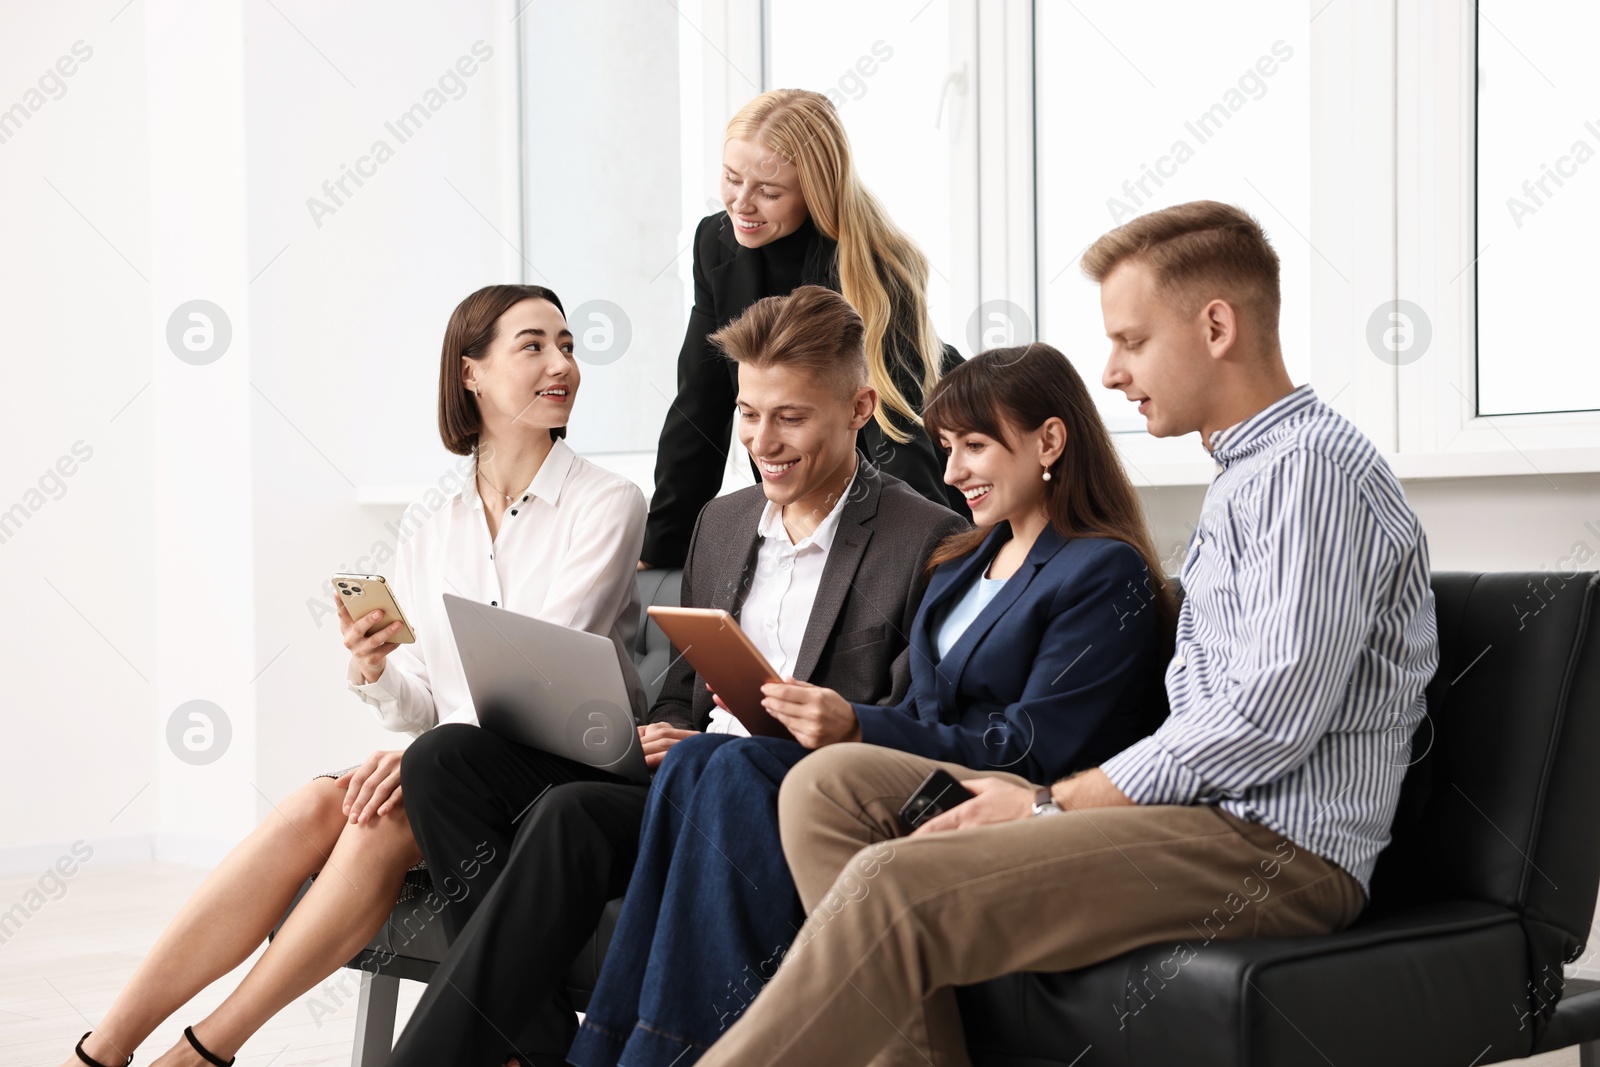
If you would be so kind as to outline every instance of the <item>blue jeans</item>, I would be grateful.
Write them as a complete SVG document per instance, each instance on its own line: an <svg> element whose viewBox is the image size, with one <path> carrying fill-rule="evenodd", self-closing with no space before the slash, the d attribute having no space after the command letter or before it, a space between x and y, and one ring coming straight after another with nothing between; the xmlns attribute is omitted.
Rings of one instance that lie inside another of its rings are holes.
<svg viewBox="0 0 1600 1067"><path fill-rule="evenodd" d="M707 734L674 745L654 779L647 802L638 858L597 986L568 1059L579 1067L689 1067L727 1029L775 970L805 918L778 838L777 797L782 778L810 751L792 741Z"/></svg>

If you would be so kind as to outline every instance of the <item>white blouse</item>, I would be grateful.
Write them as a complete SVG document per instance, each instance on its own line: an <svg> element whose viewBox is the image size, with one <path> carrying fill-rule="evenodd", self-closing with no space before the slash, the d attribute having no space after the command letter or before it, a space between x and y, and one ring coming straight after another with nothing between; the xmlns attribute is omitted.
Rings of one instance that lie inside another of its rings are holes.
<svg viewBox="0 0 1600 1067"><path fill-rule="evenodd" d="M935 634L935 646L940 660L946 657L953 646L1009 580L989 578L981 571L969 584L959 598L944 605L946 613Z"/></svg>
<svg viewBox="0 0 1600 1067"><path fill-rule="evenodd" d="M474 467L466 487L413 527L410 522L415 505L402 517L401 536L390 588L418 638L393 650L378 681L348 687L374 708L383 727L416 735L442 722L478 723L442 600L445 592L611 638L623 663L629 665L640 612L635 581L646 521L646 504L642 492L633 482L584 460L558 439L530 484L504 512L497 538L491 543ZM632 671L623 672L636 685Z"/></svg>

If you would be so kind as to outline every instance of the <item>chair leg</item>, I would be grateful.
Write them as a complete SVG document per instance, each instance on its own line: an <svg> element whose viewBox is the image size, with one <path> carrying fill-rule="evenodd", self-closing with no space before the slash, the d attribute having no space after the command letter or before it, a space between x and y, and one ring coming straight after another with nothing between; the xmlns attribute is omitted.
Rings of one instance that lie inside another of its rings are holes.
<svg viewBox="0 0 1600 1067"><path fill-rule="evenodd" d="M1600 1067L1600 1041L1589 1041L1579 1044L1579 1057L1580 1067Z"/></svg>
<svg viewBox="0 0 1600 1067"><path fill-rule="evenodd" d="M351 1061L352 1067L383 1067L388 1062L393 1046L399 986L399 979L393 976L378 974L362 969L355 1037Z"/></svg>

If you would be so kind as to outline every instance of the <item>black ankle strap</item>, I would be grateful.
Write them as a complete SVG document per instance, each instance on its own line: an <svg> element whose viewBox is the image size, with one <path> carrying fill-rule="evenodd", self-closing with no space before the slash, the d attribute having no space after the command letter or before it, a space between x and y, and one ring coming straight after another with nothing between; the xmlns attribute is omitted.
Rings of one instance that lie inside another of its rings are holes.
<svg viewBox="0 0 1600 1067"><path fill-rule="evenodd" d="M81 1037L74 1050L78 1058L89 1067L108 1067L103 1064L87 1055L83 1049L83 1043L94 1031L88 1031ZM129 1054L121 1067L129 1067L133 1061L133 1056Z"/></svg>
<svg viewBox="0 0 1600 1067"><path fill-rule="evenodd" d="M224 1060L208 1050L202 1045L193 1033L192 1027L185 1027L184 1035L195 1051L199 1055L214 1067L232 1067L237 1057Z"/></svg>

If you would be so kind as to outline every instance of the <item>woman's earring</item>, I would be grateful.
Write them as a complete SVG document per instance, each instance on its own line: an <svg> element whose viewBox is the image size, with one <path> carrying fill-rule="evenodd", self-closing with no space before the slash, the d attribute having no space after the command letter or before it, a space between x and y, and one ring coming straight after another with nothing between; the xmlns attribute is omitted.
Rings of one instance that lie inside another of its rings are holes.
<svg viewBox="0 0 1600 1067"><path fill-rule="evenodd" d="M1047 482L1051 480L1051 474L1049 470L1045 469L1042 474L1042 479Z"/></svg>

